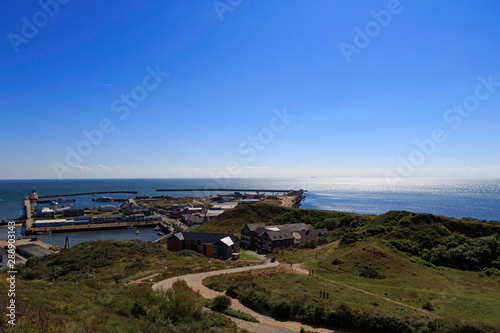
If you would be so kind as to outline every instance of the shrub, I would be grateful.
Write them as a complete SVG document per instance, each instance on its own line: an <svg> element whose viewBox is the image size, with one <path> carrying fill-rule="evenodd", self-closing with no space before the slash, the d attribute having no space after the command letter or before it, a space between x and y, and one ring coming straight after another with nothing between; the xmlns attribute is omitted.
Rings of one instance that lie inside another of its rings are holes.
<svg viewBox="0 0 500 333"><path fill-rule="evenodd" d="M340 219L336 218L326 218L323 223L325 228L330 231L335 229L339 226L341 222Z"/></svg>
<svg viewBox="0 0 500 333"><path fill-rule="evenodd" d="M422 309L429 311L434 311L434 307L433 306L430 302L427 302L422 305Z"/></svg>
<svg viewBox="0 0 500 333"><path fill-rule="evenodd" d="M222 295L218 295L220 296L216 296L213 300L213 309L220 312L224 312L226 310L230 307L232 303L231 298L227 297L229 296Z"/></svg>
<svg viewBox="0 0 500 333"><path fill-rule="evenodd" d="M358 241L363 239L363 235L360 233L352 232L348 232L343 235L341 240L341 244L349 244L354 243Z"/></svg>
<svg viewBox="0 0 500 333"><path fill-rule="evenodd" d="M302 243L297 247L301 249L308 248L313 249L317 247L317 241L315 240L309 240Z"/></svg>
<svg viewBox="0 0 500 333"><path fill-rule="evenodd" d="M379 272L379 271L372 267L368 266L363 266L359 274L360 276L369 278L374 279L384 279L387 277L383 275Z"/></svg>

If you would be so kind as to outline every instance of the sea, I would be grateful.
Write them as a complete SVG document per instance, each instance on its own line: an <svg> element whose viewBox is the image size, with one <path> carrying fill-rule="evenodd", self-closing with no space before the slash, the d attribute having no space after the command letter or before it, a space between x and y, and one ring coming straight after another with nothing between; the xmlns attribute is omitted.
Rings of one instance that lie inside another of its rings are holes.
<svg viewBox="0 0 500 333"><path fill-rule="evenodd" d="M202 196L213 195L224 191L212 191L209 189L245 189L249 191L262 190L306 190L305 197L300 208L330 210L368 214L380 214L393 210L428 213L456 218L468 217L491 221L500 221L500 179L435 179L409 178L397 183L390 183L384 178L318 178L288 179L282 178L242 179L83 179L61 180L0 180L0 220L10 221L23 215L22 201L35 188L39 195L58 195L62 194L107 191L137 191L139 195L156 196L166 194L174 196ZM79 232L65 234L40 235L36 237L53 245L63 246L67 235L71 245L91 240L106 239L139 239L145 241L152 241L158 237L153 228L144 228L138 236L132 229ZM76 208L92 208L107 204L117 205L121 202L105 203L91 201L103 195L65 196L65 198L77 200L73 203L61 203L60 206L72 204ZM158 192L157 189L204 189L203 191L187 192ZM105 195L117 198L134 198L136 194L123 194ZM7 229L0 227L0 240L6 239ZM24 227L16 227L16 233L20 236L24 235Z"/></svg>

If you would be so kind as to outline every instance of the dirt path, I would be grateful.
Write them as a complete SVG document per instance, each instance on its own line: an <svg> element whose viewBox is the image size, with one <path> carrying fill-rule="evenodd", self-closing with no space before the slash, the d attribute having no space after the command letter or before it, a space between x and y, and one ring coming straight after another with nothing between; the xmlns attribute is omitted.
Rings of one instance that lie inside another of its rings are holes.
<svg viewBox="0 0 500 333"><path fill-rule="evenodd" d="M157 273L150 275L136 280L130 281L124 284L144 283L150 283L149 281L145 281L143 280L148 280L153 278L154 277L158 275L160 275L160 273Z"/></svg>
<svg viewBox="0 0 500 333"><path fill-rule="evenodd" d="M230 317L239 327L253 332L286 333L293 333L300 332L301 328L312 331L321 333L334 332L343 332L345 331L334 330L315 326L307 325L298 322L290 321L280 321L273 318L257 312L243 305L236 299L232 299L232 303L231 308L249 313L257 319L259 323L248 322ZM153 290L165 290L170 288L176 280L183 280L195 291L200 293L203 297L211 299L219 295L225 294L209 289L202 284L202 280L210 276L220 275L274 267L278 266L279 262L268 262L262 265L236 268L219 271L215 271L186 275L172 278L158 282L153 285Z"/></svg>
<svg viewBox="0 0 500 333"><path fill-rule="evenodd" d="M315 276L327 281L335 284L344 286L349 288L378 298L395 304L407 307L426 314L435 318L439 319L443 319L443 318L426 310L414 307L410 305L406 304L381 296L375 294L358 288L353 287L343 283L342 284L338 282L324 278L320 276ZM292 270L300 274L305 274L309 275L309 271L302 268L302 264L292 264Z"/></svg>

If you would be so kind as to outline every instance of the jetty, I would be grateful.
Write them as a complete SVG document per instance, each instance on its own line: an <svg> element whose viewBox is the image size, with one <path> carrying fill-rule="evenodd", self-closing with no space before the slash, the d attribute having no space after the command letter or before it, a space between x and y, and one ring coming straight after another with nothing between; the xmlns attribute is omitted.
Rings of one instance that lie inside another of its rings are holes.
<svg viewBox="0 0 500 333"><path fill-rule="evenodd" d="M88 195L101 194L121 194L125 193L134 194L138 194L138 191L100 191L98 192L90 192L80 193L60 194L48 195L38 196L38 198L47 198L60 197L69 196L67 197L76 196Z"/></svg>
<svg viewBox="0 0 500 333"><path fill-rule="evenodd" d="M156 189L156 191L161 192L187 192L191 191L204 192L223 191L236 192L256 192L283 193L287 193L294 192L294 190L275 190L263 189L265 190L259 189L238 189L218 188L206 188L202 189Z"/></svg>

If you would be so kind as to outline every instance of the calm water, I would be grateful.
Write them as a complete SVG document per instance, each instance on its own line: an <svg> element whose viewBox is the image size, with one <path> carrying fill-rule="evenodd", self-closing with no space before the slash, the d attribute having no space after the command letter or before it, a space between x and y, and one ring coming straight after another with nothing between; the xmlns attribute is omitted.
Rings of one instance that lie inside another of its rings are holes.
<svg viewBox="0 0 500 333"><path fill-rule="evenodd" d="M112 179L90 180L0 180L0 220L9 220L22 215L22 200L35 187L40 195L101 191L117 191L122 190L137 191L141 194L154 195L167 194L167 192L155 192L160 188L229 188L254 189L304 189L308 191L301 207L308 208L374 214L380 214L392 210L405 210L415 212L424 212L457 218L470 217L487 220L500 221L500 180L408 179L399 184L388 184L384 178L341 178L337 179L309 178L305 179L233 179L219 183L212 179ZM154 230L141 229L141 234L137 237L132 230L123 230L70 233L70 242L74 244L93 239L132 239L153 240L157 237ZM92 202L92 198L100 195L75 197L74 207L94 207L104 203ZM64 244L65 234L41 235L40 238L59 246ZM206 191L201 193L191 192L169 192L168 194L177 196L197 195L201 196L221 192ZM111 196L123 198L136 196L132 194L115 194ZM5 230L0 229L0 239L4 238Z"/></svg>

